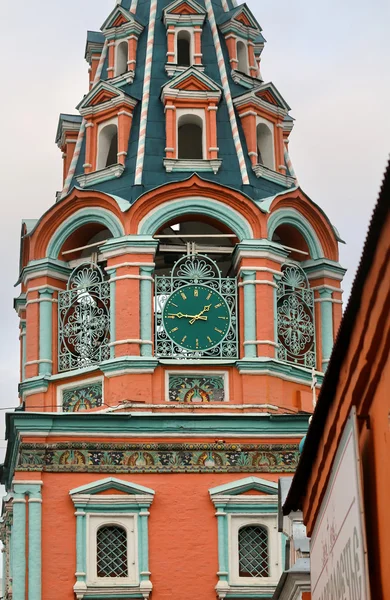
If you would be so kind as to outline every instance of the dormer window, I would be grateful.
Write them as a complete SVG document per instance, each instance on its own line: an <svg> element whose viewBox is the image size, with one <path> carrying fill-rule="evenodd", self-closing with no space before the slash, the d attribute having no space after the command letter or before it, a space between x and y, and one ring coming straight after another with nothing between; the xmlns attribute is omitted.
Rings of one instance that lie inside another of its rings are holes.
<svg viewBox="0 0 390 600"><path fill-rule="evenodd" d="M106 81L101 81L93 87L89 93L78 106L81 114L86 120L86 136L85 153L84 174L77 176L77 180L81 187L86 187L96 183L119 177L124 171L134 110L137 101L119 88Z"/></svg>
<svg viewBox="0 0 390 600"><path fill-rule="evenodd" d="M203 119L199 116L192 114L187 114L179 117L178 122L178 158L187 160L190 159L201 160L204 158L203 147Z"/></svg>
<svg viewBox="0 0 390 600"><path fill-rule="evenodd" d="M137 46L139 37L144 28L134 15L118 4L117 5L102 26L102 31L108 43L108 65L107 69L108 79L121 78L115 82L118 84L132 83L134 79L136 64Z"/></svg>
<svg viewBox="0 0 390 600"><path fill-rule="evenodd" d="M203 7L194 0L175 0L164 9L164 23L167 28L167 57L166 70L169 76L173 76L192 66L196 66L200 70L204 70L202 63L202 48L201 41L202 29L206 16L205 8Z"/></svg>
<svg viewBox="0 0 390 600"><path fill-rule="evenodd" d="M221 95L221 88L212 80L193 66L191 66L171 80L163 87L161 98L165 108L166 120L166 156L164 163L167 172L178 171L211 171L217 174L222 162L218 157L219 150L217 142L217 120L216 115Z"/></svg>
<svg viewBox="0 0 390 600"><path fill-rule="evenodd" d="M191 66L192 62L191 50L192 40L192 36L190 32L186 30L182 30L178 32L177 37L176 49L177 57L177 66L187 67Z"/></svg>
<svg viewBox="0 0 390 600"><path fill-rule="evenodd" d="M118 130L117 121L99 126L98 149L97 169L103 169L118 163Z"/></svg>
<svg viewBox="0 0 390 600"><path fill-rule="evenodd" d="M237 55L238 63L237 70L243 73L248 74L248 50L246 45L243 41L239 40L238 42L237 40Z"/></svg>
<svg viewBox="0 0 390 600"><path fill-rule="evenodd" d="M116 48L115 67L115 77L125 74L128 70L128 41L122 41L117 44Z"/></svg>

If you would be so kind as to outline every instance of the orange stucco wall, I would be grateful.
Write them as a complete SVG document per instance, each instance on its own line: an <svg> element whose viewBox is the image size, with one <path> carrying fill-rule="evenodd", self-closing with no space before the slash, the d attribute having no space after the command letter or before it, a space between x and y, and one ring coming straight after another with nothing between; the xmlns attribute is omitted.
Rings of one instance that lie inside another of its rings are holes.
<svg viewBox="0 0 390 600"><path fill-rule="evenodd" d="M390 361L389 357L390 343L389 323L390 303L390 245L390 216L383 228L372 265L361 294L360 308L356 317L354 329L346 351L335 394L326 420L318 453L313 464L306 493L303 502L303 510L309 536L312 534L327 485L340 438L352 406L356 406L359 426L359 443L362 460L362 473L364 492L370 582L373 599L390 598L390 578L388 573L390 562L390 548L388 541L390 526L389 498L390 492L390 430L389 425L390 403Z"/></svg>
<svg viewBox="0 0 390 600"><path fill-rule="evenodd" d="M152 597L156 600L169 600L183 596L205 600L215 600L215 586L217 582L218 560L217 523L214 506L207 491L211 488L242 478L242 474L175 474L131 475L125 474L121 478L150 488L155 491L155 498L150 508L149 527L149 567L154 588ZM42 600L53 600L61 589L61 600L74 600L73 586L75 582L76 559L75 544L76 520L74 514L75 509L69 494L70 489L96 481L102 476L86 474L46 473L42 475L43 485L42 491L43 505L42 547L45 572L43 580ZM278 475L267 477L276 482Z"/></svg>

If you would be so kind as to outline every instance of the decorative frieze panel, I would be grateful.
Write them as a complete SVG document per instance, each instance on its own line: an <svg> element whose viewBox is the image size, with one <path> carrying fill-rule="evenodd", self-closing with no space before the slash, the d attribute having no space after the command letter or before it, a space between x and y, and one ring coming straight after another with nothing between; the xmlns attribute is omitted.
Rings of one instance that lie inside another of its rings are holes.
<svg viewBox="0 0 390 600"><path fill-rule="evenodd" d="M294 472L298 466L299 452L297 444L199 444L130 444L69 442L43 445L37 444L22 444L16 471L81 472L110 473L149 473L230 472L253 473L270 472L275 473Z"/></svg>
<svg viewBox="0 0 390 600"><path fill-rule="evenodd" d="M63 412L79 412L101 407L103 404L103 384L101 381L88 383L87 382L80 386L77 386L62 390L62 408Z"/></svg>
<svg viewBox="0 0 390 600"><path fill-rule="evenodd" d="M197 404L215 402L222 402L227 400L226 378L226 374L212 374L212 375L180 373L175 374L167 373L168 383L168 399L170 402L191 403Z"/></svg>

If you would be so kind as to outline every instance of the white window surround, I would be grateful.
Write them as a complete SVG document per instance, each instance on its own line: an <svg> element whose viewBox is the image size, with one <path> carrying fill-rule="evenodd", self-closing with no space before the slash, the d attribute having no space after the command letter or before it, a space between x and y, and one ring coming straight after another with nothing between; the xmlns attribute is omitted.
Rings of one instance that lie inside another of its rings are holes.
<svg viewBox="0 0 390 600"><path fill-rule="evenodd" d="M57 407L58 412L63 412L63 391L70 389L75 389L80 387L86 387L91 384L98 383L102 382L102 400L104 405L104 376L99 376L97 377L90 378L80 381L74 381L69 383L63 384L58 386L56 391ZM85 258L78 260L78 264L85 262Z"/></svg>
<svg viewBox="0 0 390 600"><path fill-rule="evenodd" d="M266 595L272 597L283 571L282 558L283 539L277 528L278 506L277 483L257 477L248 477L209 489L211 499L215 506L218 530L218 582L216 588L217 595L220 600L231 597L250 598L262 598ZM268 531L270 577L239 577L239 553L238 540L239 530L247 525L258 525L266 527Z"/></svg>
<svg viewBox="0 0 390 600"><path fill-rule="evenodd" d="M175 27L175 40L174 44L175 52L174 62L177 66L178 58L178 39L180 32L184 31L189 33L190 37L190 67L194 64L194 33L193 28L183 27Z"/></svg>
<svg viewBox="0 0 390 600"><path fill-rule="evenodd" d="M75 507L76 531L76 567L74 591L78 600L91 595L104 598L116 597L119 589L128 594L133 594L148 599L153 587L150 578L148 554L148 524L149 510L154 498L154 491L150 489L131 482L111 477L108 477L74 489L69 492ZM121 578L97 576L96 556L97 532L100 527L112 525L122 527L127 531L128 576Z"/></svg>
<svg viewBox="0 0 390 600"><path fill-rule="evenodd" d="M118 77L123 75L127 72L128 68L128 39L124 38L121 38L116 41L115 46L115 64L114 77ZM124 61L120 54L119 56L120 46L123 44L126 48L126 53ZM119 66L123 67L122 68L120 74L119 71ZM125 70L122 69L125 67Z"/></svg>
<svg viewBox="0 0 390 600"><path fill-rule="evenodd" d="M87 515L87 586L94 586L131 585L135 585L139 584L138 567L138 558L136 548L136 541L138 537L138 518L137 514L105 513L95 513ZM98 577L97 572L97 531L103 526L117 526L122 528L126 531L127 537L127 561L128 577Z"/></svg>
<svg viewBox="0 0 390 600"><path fill-rule="evenodd" d="M103 170L107 168L106 164L103 164L107 159L109 151L109 147L105 144L101 138L102 131L107 127L111 125L115 125L118 133L118 116L113 118L99 124L98 128L97 139L97 145L96 168L97 171ZM107 155L103 157L103 151Z"/></svg>
<svg viewBox="0 0 390 600"><path fill-rule="evenodd" d="M263 125L267 127L270 132L271 136L272 144L272 148L269 149L269 152L265 158L266 162L264 164L265 167L269 169L275 170L275 146L274 127L273 123L257 115L256 118L256 142L258 145L258 129L259 125Z"/></svg>
<svg viewBox="0 0 390 600"><path fill-rule="evenodd" d="M281 565L282 561L281 550L281 537L277 529L277 513L272 513L260 512L255 514L237 513L228 515L229 547L229 582L234 585L246 585L250 586L267 585L277 585L282 571ZM268 533L269 577L243 577L239 575L239 547L238 542L239 530L248 525L252 526L257 525L265 527Z"/></svg>
<svg viewBox="0 0 390 600"><path fill-rule="evenodd" d="M228 371L204 371L196 370L198 371L186 370L166 370L165 373L165 400L171 404L173 403L169 399L169 375L179 375L202 376L224 376L224 384L225 398L223 404L230 401L229 376ZM214 404L221 404L221 402L218 402Z"/></svg>
<svg viewBox="0 0 390 600"><path fill-rule="evenodd" d="M205 109L192 109L176 109L176 139L177 141L176 156L178 160L179 144L179 126L183 123L184 117L192 118L190 117L198 117L202 122L202 140L203 156L203 160L205 160L208 154L207 150L206 141L206 124Z"/></svg>
<svg viewBox="0 0 390 600"><path fill-rule="evenodd" d="M248 46L247 42L241 38L237 38L236 45L237 66L237 70L246 74L249 75L249 65ZM242 67L242 61L244 61L244 69L239 67ZM245 54L242 54L244 51L245 48Z"/></svg>

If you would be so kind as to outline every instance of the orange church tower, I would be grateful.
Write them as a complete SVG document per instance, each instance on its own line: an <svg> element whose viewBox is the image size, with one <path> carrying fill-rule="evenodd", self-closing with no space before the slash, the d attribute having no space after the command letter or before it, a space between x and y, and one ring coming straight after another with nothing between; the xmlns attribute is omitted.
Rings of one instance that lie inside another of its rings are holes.
<svg viewBox="0 0 390 600"><path fill-rule="evenodd" d="M271 598L288 560L289 543L277 530L277 479L295 471L317 388L321 385L340 320L343 270L338 261L338 234L322 210L299 188L287 151L293 124L289 106L273 83L261 80L260 61L265 42L261 28L247 5L230 0L121 0L97 32L88 32L85 56L90 67L86 93L77 106L77 115L61 114L56 137L64 163L63 190L39 220L22 222L20 293L14 304L20 319L20 408L7 415L8 450L1 477L7 491L3 506L4 598L18 600L169 599L184 596L189 600Z"/></svg>

